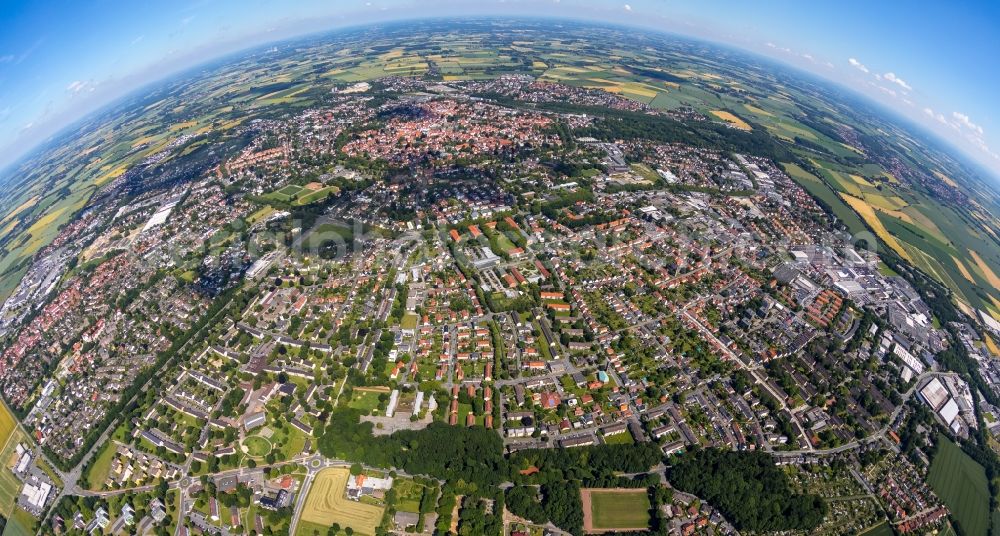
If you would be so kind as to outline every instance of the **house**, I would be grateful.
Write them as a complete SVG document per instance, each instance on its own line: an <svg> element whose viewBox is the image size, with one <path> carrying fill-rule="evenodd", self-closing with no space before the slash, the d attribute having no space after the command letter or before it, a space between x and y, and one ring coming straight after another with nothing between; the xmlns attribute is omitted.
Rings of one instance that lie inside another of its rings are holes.
<svg viewBox="0 0 1000 536"><path fill-rule="evenodd" d="M408 527L415 527L419 522L419 514L409 512L397 511L393 518L396 529L405 531Z"/></svg>
<svg viewBox="0 0 1000 536"><path fill-rule="evenodd" d="M364 495L369 495L377 497L383 496L385 492L391 489L393 480L391 477L380 478L368 476L364 474L360 474L348 479L346 490L346 494L349 499L357 501Z"/></svg>
<svg viewBox="0 0 1000 536"><path fill-rule="evenodd" d="M150 504L150 515L155 523L159 524L165 519L167 514L166 509L162 502L158 498L154 498L154 499Z"/></svg>
<svg viewBox="0 0 1000 536"><path fill-rule="evenodd" d="M541 393L540 397L539 402L542 407L546 409L554 409L560 404L561 400L560 395L556 392L550 391L548 392Z"/></svg>
<svg viewBox="0 0 1000 536"><path fill-rule="evenodd" d="M266 509L275 510L282 507L285 503L289 492L285 489L280 489L275 496L267 495L263 495L259 500L260 506Z"/></svg>

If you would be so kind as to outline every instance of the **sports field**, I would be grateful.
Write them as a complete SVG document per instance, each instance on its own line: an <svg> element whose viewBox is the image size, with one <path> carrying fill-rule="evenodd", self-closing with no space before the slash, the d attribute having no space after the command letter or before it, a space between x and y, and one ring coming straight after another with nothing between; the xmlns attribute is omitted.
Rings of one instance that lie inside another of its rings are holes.
<svg viewBox="0 0 1000 536"><path fill-rule="evenodd" d="M344 495L346 484L350 474L348 468L327 468L317 474L307 497L300 520L313 524L328 527L337 522L341 527L351 527L355 534L374 535L377 527L381 520L384 508L349 500Z"/></svg>
<svg viewBox="0 0 1000 536"><path fill-rule="evenodd" d="M626 489L622 488L610 489L601 489L585 488L580 490L584 514L584 531L588 533L599 533L620 530L648 530L650 504L646 489Z"/></svg>
<svg viewBox="0 0 1000 536"><path fill-rule="evenodd" d="M990 522L989 507L989 494L985 470L955 444L940 434L938 451L933 460L927 477L928 483L951 511L966 533L971 536L986 536Z"/></svg>

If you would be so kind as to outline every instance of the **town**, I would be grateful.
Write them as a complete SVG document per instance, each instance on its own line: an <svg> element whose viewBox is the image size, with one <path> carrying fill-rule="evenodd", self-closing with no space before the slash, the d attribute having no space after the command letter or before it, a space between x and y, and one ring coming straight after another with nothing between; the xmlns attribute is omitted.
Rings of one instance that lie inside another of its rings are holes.
<svg viewBox="0 0 1000 536"><path fill-rule="evenodd" d="M633 137L618 139L598 116L540 105L564 102L696 122L717 122L690 109L662 113L610 92L542 82L522 75L452 83L394 77L332 91L327 105L237 127L249 143L190 180L136 192L129 172L113 180L106 202L91 207L41 252L3 308L2 393L24 430L19 432L9 483L43 534L376 534L575 534L637 529L687 535L787 530L813 534L859 534L880 525L902 534L928 534L948 527L950 511L926 480L936 458L977 434L1000 435L1000 365L994 344L1000 325L939 318L926 293L881 256L874 241L853 238L781 166L752 152ZM337 451L345 417L378 441L477 430L496 441L512 468L505 488L487 489ZM691 485L671 462L715 451L766 457L789 493L826 499L814 526L754 526L730 505ZM652 452L656 460L638 470L582 478L582 517L569 527L554 513L530 508L553 473L542 452L598 452L604 448ZM976 385L939 357L957 352L979 365ZM600 503L620 505L623 518L599 512Z"/></svg>

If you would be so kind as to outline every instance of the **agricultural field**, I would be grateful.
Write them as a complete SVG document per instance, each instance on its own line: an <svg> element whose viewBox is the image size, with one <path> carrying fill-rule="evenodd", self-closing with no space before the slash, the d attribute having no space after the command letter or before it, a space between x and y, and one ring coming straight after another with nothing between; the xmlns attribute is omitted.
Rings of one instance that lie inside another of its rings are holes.
<svg viewBox="0 0 1000 536"><path fill-rule="evenodd" d="M0 442L3 446L0 450L0 460L4 464L0 469L0 514L9 520L5 533L12 530L17 530L17 523L12 527L11 520L17 518L16 512L20 510L16 505L16 501L22 487L21 481L14 475L12 468L17 461L16 446L19 442L26 441L27 437L17 424L17 420L7 407L6 404L0 403ZM24 521L32 523L26 527L32 527L34 523L33 518L25 512ZM22 531L29 534L34 531Z"/></svg>
<svg viewBox="0 0 1000 536"><path fill-rule="evenodd" d="M939 447L927 476L928 483L949 509L961 525L965 534L972 536L983 536L987 534L991 516L989 510L989 489L984 469L945 436L939 434Z"/></svg>
<svg viewBox="0 0 1000 536"><path fill-rule="evenodd" d="M646 489L581 489L584 514L584 531L590 533L596 533L620 530L647 530L649 523L649 514L650 504Z"/></svg>
<svg viewBox="0 0 1000 536"><path fill-rule="evenodd" d="M35 534L37 529L38 520L28 512L20 508L15 506L13 511L7 519L7 523L3 532L3 536L30 536Z"/></svg>
<svg viewBox="0 0 1000 536"><path fill-rule="evenodd" d="M327 468L317 474L307 497L300 519L309 524L321 526L325 529L335 523L343 527L351 527L355 534L374 535L377 527L381 520L384 508L347 499L344 494L346 483L351 474L347 468ZM305 527L300 527L299 534L303 534L302 529Z"/></svg>
<svg viewBox="0 0 1000 536"><path fill-rule="evenodd" d="M1000 313L996 306L998 284L993 267L976 252L981 251L990 258L999 259L995 241L985 239L991 229L977 224L978 220L959 208L945 207L918 190L902 187L881 169L868 166L856 170L827 160L809 159L816 173L811 173L792 164L786 164L786 171L801 184L831 207L834 213L847 222L841 207L817 181L834 193L863 220L866 227L874 232L882 242L900 256L950 288L955 294L955 299L966 306L982 309L995 316ZM972 244L978 241L983 247L977 248ZM853 225L848 224L853 233L857 233ZM966 225L955 225L964 221Z"/></svg>
<svg viewBox="0 0 1000 536"><path fill-rule="evenodd" d="M711 114L737 129L744 130L752 130L752 127L745 121L731 112L720 110L712 110Z"/></svg>

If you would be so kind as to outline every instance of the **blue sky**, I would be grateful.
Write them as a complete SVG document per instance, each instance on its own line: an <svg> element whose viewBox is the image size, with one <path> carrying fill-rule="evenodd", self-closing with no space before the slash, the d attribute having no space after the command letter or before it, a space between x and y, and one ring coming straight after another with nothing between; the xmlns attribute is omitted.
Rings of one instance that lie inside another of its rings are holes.
<svg viewBox="0 0 1000 536"><path fill-rule="evenodd" d="M805 69L866 94L930 129L1000 175L1000 105L994 94L1000 78L1000 1L941 2L936 0L807 2L788 0L450 0L315 0L283 2L253 0L147 1L0 1L0 167L7 164L72 121L126 93L180 69L253 45L329 28L389 20L435 16L501 14L582 18L644 26L737 46Z"/></svg>

